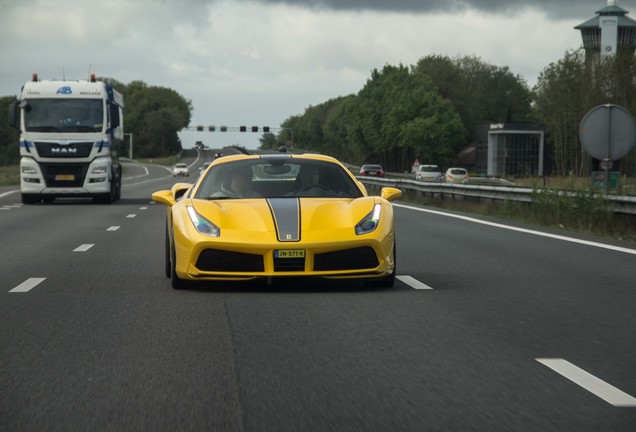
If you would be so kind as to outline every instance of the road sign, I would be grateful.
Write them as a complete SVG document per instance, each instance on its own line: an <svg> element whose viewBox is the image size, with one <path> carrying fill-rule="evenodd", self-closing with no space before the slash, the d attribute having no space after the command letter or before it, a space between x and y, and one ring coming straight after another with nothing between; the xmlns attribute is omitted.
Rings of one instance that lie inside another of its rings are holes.
<svg viewBox="0 0 636 432"><path fill-rule="evenodd" d="M580 123L579 136L584 150L593 157L600 160L617 160L628 154L636 143L636 120L627 110L620 106L611 104L606 104L595 107L586 114Z"/></svg>

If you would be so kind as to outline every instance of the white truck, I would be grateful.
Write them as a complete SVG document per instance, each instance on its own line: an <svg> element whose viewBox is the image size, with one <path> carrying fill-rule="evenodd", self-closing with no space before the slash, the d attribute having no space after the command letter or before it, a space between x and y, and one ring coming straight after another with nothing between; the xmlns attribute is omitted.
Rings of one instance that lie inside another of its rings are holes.
<svg viewBox="0 0 636 432"><path fill-rule="evenodd" d="M12 126L20 130L20 185L23 204L50 202L59 197L92 197L94 201L109 204L119 199L121 195L122 169L117 161L117 147L123 142L123 96L107 83L96 80L93 73L86 81L40 81L34 73L32 80L24 84L19 100L11 105L9 111L9 120Z"/></svg>

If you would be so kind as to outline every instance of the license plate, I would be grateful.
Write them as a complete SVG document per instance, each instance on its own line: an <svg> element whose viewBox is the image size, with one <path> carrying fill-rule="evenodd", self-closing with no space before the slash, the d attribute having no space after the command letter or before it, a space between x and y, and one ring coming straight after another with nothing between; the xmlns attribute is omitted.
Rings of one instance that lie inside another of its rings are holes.
<svg viewBox="0 0 636 432"><path fill-rule="evenodd" d="M71 174L60 174L55 176L55 180L58 181L73 181L75 180L75 176Z"/></svg>
<svg viewBox="0 0 636 432"><path fill-rule="evenodd" d="M274 253L274 257L277 258L304 258L305 256L305 250L285 249L281 249L283 250L275 250Z"/></svg>

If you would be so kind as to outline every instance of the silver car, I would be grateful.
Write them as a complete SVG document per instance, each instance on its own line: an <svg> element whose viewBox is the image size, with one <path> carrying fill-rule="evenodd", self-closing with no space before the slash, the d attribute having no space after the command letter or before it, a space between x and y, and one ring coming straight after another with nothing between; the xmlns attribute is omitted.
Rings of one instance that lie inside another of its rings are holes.
<svg viewBox="0 0 636 432"><path fill-rule="evenodd" d="M432 182L440 182L443 176L440 168L436 165L419 165L415 173L415 180L419 181Z"/></svg>
<svg viewBox="0 0 636 432"><path fill-rule="evenodd" d="M188 166L184 163L177 163L173 168L173 177L180 176L189 176L189 171Z"/></svg>

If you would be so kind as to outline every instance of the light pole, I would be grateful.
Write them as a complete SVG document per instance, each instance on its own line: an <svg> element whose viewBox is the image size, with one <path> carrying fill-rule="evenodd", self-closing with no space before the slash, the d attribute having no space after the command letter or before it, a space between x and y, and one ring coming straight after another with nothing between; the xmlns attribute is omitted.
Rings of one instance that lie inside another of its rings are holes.
<svg viewBox="0 0 636 432"><path fill-rule="evenodd" d="M129 137L129 159L132 160L133 158L133 134L131 133L124 133L124 138L127 134Z"/></svg>

